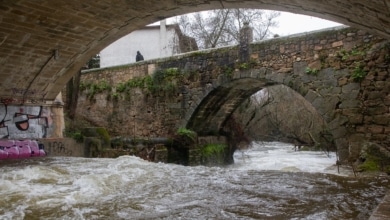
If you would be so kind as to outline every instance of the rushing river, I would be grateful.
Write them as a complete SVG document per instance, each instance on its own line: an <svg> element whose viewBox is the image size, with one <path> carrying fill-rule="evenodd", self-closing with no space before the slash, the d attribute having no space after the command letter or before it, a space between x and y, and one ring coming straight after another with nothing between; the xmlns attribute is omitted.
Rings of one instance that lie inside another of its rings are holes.
<svg viewBox="0 0 390 220"><path fill-rule="evenodd" d="M328 156L321 152L294 152L292 146L278 143L254 144L253 148L235 154L235 164L227 167L206 167L202 166L190 167L171 164L151 163L132 156L124 156L114 159L52 157L15 161L0 161L0 219L173 219L349 219L367 219L389 188L389 180L386 176L371 178L354 178L349 170L343 168L339 175L335 165L336 158L334 154Z"/></svg>

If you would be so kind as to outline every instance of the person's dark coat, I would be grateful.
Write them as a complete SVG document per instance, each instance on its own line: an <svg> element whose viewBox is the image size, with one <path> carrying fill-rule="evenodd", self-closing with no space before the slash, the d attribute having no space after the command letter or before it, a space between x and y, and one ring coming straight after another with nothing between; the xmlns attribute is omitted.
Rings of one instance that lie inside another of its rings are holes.
<svg viewBox="0 0 390 220"><path fill-rule="evenodd" d="M136 61L136 62L144 60L144 58L142 54L138 51L137 50Z"/></svg>

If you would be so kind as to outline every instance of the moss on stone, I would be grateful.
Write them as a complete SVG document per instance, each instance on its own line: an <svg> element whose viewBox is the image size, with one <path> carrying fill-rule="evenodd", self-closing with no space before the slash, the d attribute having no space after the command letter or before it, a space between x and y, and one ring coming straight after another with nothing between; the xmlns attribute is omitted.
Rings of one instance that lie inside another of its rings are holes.
<svg viewBox="0 0 390 220"><path fill-rule="evenodd" d="M85 137L95 137L99 138L102 142L102 146L105 148L107 148L111 147L110 141L110 137L107 131L104 127L90 127L86 128L83 128L82 132L80 133Z"/></svg>
<svg viewBox="0 0 390 220"><path fill-rule="evenodd" d="M201 160L200 160L202 165L213 166L225 165L225 152L228 147L226 144L208 144L200 148L200 154Z"/></svg>
<svg viewBox="0 0 390 220"><path fill-rule="evenodd" d="M203 146L201 150L201 153L203 157L209 157L213 155L220 155L224 152L227 147L227 145L225 144L208 144L204 146Z"/></svg>
<svg viewBox="0 0 390 220"><path fill-rule="evenodd" d="M358 170L363 171L380 171L389 173L390 171L390 153L384 148L374 143L368 143L365 143L363 147L361 152L360 157L362 164L358 165Z"/></svg>
<svg viewBox="0 0 390 220"><path fill-rule="evenodd" d="M178 136L190 138L193 141L195 141L196 136L196 132L193 131L189 129L183 128L179 128L176 133L177 133Z"/></svg>
<svg viewBox="0 0 390 220"><path fill-rule="evenodd" d="M372 158L367 158L364 162L364 163L358 166L358 170L363 171L379 171L380 169L380 167L377 161L378 160L376 160Z"/></svg>

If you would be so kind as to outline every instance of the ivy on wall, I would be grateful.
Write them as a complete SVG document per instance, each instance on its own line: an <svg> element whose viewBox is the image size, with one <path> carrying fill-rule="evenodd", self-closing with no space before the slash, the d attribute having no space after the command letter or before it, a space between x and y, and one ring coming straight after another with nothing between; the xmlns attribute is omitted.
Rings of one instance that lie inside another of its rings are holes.
<svg viewBox="0 0 390 220"><path fill-rule="evenodd" d="M122 82L118 83L115 87L110 86L110 84L105 80L98 81L97 83L87 82L80 82L80 92L86 92L89 99L93 99L94 96L99 93L108 92L110 96L114 99L118 99L121 94L129 95L134 88L139 88L144 90L148 93L153 95L157 95L162 93L166 95L173 95L177 92L182 81L192 75L183 73L177 68L168 68L166 69L160 69L155 71L152 76L148 75L143 77L136 77L131 79L126 82Z"/></svg>

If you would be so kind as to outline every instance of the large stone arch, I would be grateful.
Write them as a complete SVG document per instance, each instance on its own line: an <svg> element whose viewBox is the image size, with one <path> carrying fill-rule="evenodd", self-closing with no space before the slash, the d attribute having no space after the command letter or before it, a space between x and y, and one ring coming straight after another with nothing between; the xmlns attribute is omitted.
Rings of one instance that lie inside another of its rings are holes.
<svg viewBox="0 0 390 220"><path fill-rule="evenodd" d="M246 70L237 70L234 74L232 79L226 81L225 75L221 73L219 80L209 83L201 98L195 104L197 108L188 110L184 118L182 123L199 131L207 131L206 127L210 126L210 131L218 131L224 119L244 100L248 98L253 94L261 89L271 85L282 84L291 88L300 94L310 103L314 106L324 119L328 123L332 122L336 115L336 111L340 106L359 107L359 102L357 99L360 87L359 83L351 83L339 86L338 80L349 75L348 70L336 70L329 68L321 70L315 75L306 74L307 62L295 62L292 72L282 72L265 67ZM214 116L221 117L215 125L210 125L215 122L206 122ZM207 124L201 127L196 126L202 122ZM216 106L221 106L217 111Z"/></svg>
<svg viewBox="0 0 390 220"><path fill-rule="evenodd" d="M221 0L217 1L207 0L179 0L161 1L157 0L141 1L133 1L107 0L98 2L90 0L80 1L42 0L36 1L12 0L3 0L0 5L0 49L1 53L0 64L0 95L4 98L20 99L23 104L26 99L39 100L53 100L73 75L95 54L114 41L138 28L167 17L192 12L221 8L233 8L240 7L278 10L309 15L334 21L370 31L386 38L390 37L390 26L389 3L385 1L376 1L364 0L358 2L351 0L341 2L336 0L320 1L303 0L299 1L278 0L261 0L241 1Z"/></svg>

